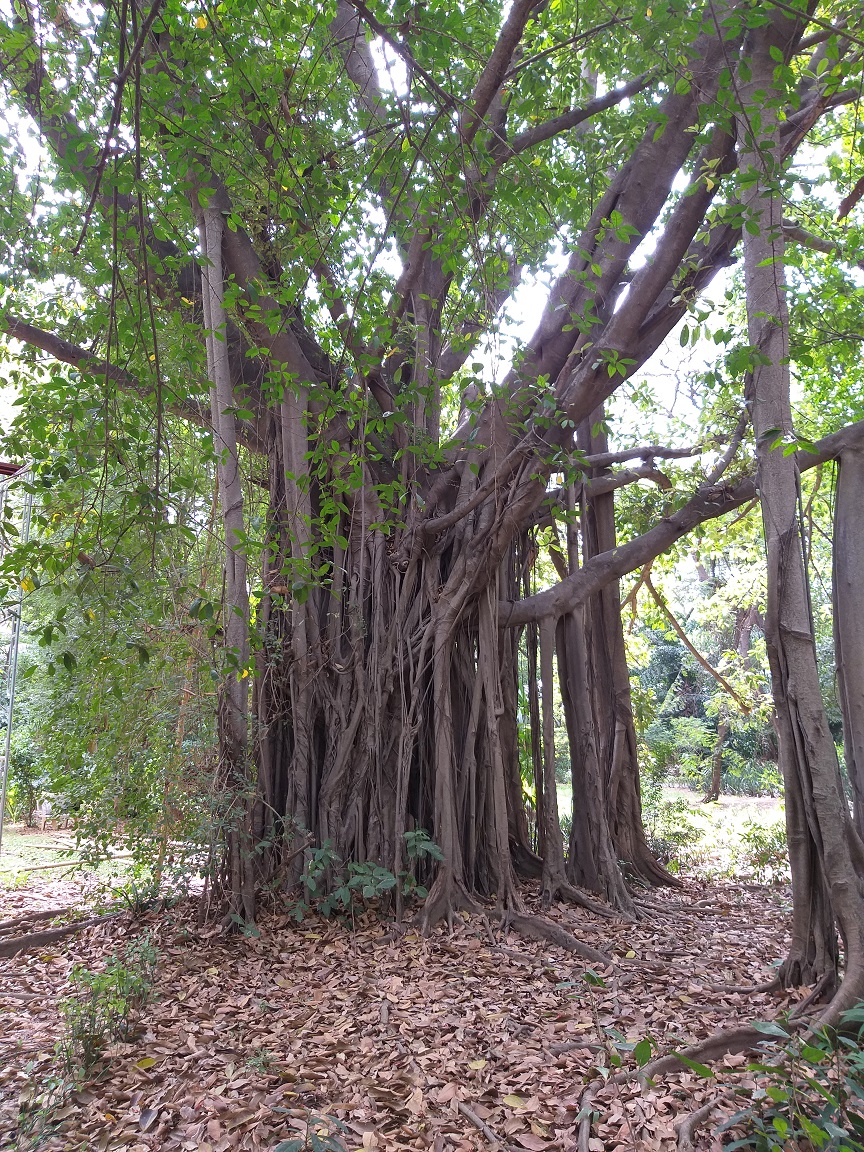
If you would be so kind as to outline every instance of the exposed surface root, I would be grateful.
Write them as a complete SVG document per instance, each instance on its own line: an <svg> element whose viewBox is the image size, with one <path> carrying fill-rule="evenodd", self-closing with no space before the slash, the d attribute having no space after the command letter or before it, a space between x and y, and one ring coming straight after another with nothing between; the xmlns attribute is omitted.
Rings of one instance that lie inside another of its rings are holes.
<svg viewBox="0 0 864 1152"><path fill-rule="evenodd" d="M13 956L20 952L45 945L73 934L100 922L116 917L119 913L109 913L104 915L81 920L69 925L58 928L11 938L0 941L0 957Z"/></svg>
<svg viewBox="0 0 864 1152"><path fill-rule="evenodd" d="M634 919L631 915L626 912L614 909L607 905L597 902L569 884L562 884L558 890L561 898L596 915L611 919Z"/></svg>
<svg viewBox="0 0 864 1152"><path fill-rule="evenodd" d="M700 1042L683 1049L679 1052L668 1054L646 1064L638 1073L639 1078L644 1080L651 1079L668 1072L685 1070L688 1066L680 1059L681 1055L691 1062L708 1063L718 1060L727 1054L735 1054L755 1049L758 1045L766 1040L766 1034L748 1025L740 1028L720 1031ZM616 1082L623 1082L633 1076L629 1073L615 1078Z"/></svg>
<svg viewBox="0 0 864 1152"><path fill-rule="evenodd" d="M485 911L480 905L468 892L464 885L456 880L448 870L441 868L425 902L419 920L420 929L423 935L429 935L435 926L443 920L447 922L448 926L452 931L455 913L465 911L472 915L485 915Z"/></svg>
<svg viewBox="0 0 864 1152"><path fill-rule="evenodd" d="M725 1092L721 1094L701 1107L691 1112L675 1125L678 1152L695 1152L694 1136L698 1127L706 1121L711 1114L722 1102L725 1098Z"/></svg>
<svg viewBox="0 0 864 1152"><path fill-rule="evenodd" d="M766 1040L765 1034L752 1027L746 1027L718 1032L704 1040L680 1051L657 1058L639 1069L628 1070L611 1077L606 1083L620 1085L639 1081L645 1084L664 1074L688 1069L681 1056L694 1063L712 1062L728 1054L735 1054L750 1050ZM580 1112L581 1116L578 1143L579 1152L588 1152L593 1112L593 1100L604 1086L604 1082L594 1079L582 1093ZM718 1096L707 1105L686 1116L678 1130L678 1147L686 1152L693 1152L692 1133L720 1101Z"/></svg>
<svg viewBox="0 0 864 1152"><path fill-rule="evenodd" d="M511 913L502 917L505 929L511 929L521 935L530 939L547 941L575 954L593 963L606 966L615 962L610 954L598 950L582 942L559 925L540 916L528 915L519 915Z"/></svg>
<svg viewBox="0 0 864 1152"><path fill-rule="evenodd" d="M759 985L737 985L711 984L708 986L711 991L727 994L741 994L750 995L768 993L777 990L781 988L781 983L779 975L770 981Z"/></svg>
<svg viewBox="0 0 864 1152"><path fill-rule="evenodd" d="M793 1009L789 1016L790 1021L800 1018L810 1006L817 1003L821 1000L830 1001L835 990L836 978L834 972L826 972L807 996Z"/></svg>
<svg viewBox="0 0 864 1152"><path fill-rule="evenodd" d="M0 934L6 934L25 925L57 918L68 915L74 911L70 906L61 908L35 911L17 917L0 922Z"/></svg>
<svg viewBox="0 0 864 1152"><path fill-rule="evenodd" d="M601 1086L600 1082L595 1082L589 1085L582 1096L580 1113L581 1117L578 1134L578 1152L590 1152L590 1143L593 1114L593 1099Z"/></svg>

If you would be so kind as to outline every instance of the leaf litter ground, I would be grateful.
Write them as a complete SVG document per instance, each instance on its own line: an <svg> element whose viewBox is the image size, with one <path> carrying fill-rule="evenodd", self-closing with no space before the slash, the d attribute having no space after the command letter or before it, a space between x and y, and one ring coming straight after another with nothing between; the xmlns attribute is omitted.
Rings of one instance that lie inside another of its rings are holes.
<svg viewBox="0 0 864 1152"><path fill-rule="evenodd" d="M305 1131L310 1115L337 1120L346 1149L430 1149L441 1152L502 1146L511 1150L576 1149L581 1095L599 1066L609 1062L600 1042L606 1030L634 1042L650 1036L659 1053L670 1052L716 1031L787 1010L799 996L724 991L721 987L769 982L786 945L787 893L778 888L688 882L682 891L651 893L652 908L640 924L601 919L570 906L554 906L547 915L582 940L615 955L616 962L589 993L584 962L553 945L502 935L475 918L440 928L428 939L368 916L353 930L317 919L263 918L260 937L224 936L216 928L196 928L192 906L110 920L54 945L0 960L0 1147L15 1147L19 1108L28 1109L58 1067L54 1047L62 1031L58 1001L69 992L72 963L98 969L130 939L147 930L160 952L155 1000L145 1009L134 1042L110 1046L90 1082L75 1088L43 1121L39 1147L48 1150L265 1150ZM590 1149L674 1149L676 1122L717 1095L716 1085L688 1072L666 1075L648 1087L607 1085L597 1097ZM0 913L6 919L29 909L71 904L69 886L45 881L23 892L0 892ZM723 1082L748 1087L744 1056L727 1056ZM697 1140L697 1148L720 1149L716 1114Z"/></svg>

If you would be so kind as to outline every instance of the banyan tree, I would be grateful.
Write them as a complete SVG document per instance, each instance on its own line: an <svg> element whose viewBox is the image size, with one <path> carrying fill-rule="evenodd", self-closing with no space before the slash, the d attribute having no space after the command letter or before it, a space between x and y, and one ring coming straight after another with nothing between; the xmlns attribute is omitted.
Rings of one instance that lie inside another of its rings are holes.
<svg viewBox="0 0 864 1152"><path fill-rule="evenodd" d="M217 5L120 0L79 13L52 1L12 0L0 30L0 68L18 126L31 124L45 177L19 235L6 235L3 330L35 355L47 354L108 389L133 391L155 406L157 495L162 417L212 427L224 553L219 710L220 774L228 797L222 881L228 911L251 921L259 884L296 885L307 850L326 844L341 861L376 861L396 874L405 867L406 833L424 828L442 852L422 915L426 925L481 903L518 918L522 878L538 879L545 902L561 898L637 916L630 881L675 882L650 855L641 823L639 771L617 583L699 526L760 496L750 420L764 472L779 457L793 486L801 469L858 451L862 429L853 424L794 454L777 449L777 429L792 435L783 411L770 425L754 408L770 361L789 400L785 346L763 343L759 317L785 324L771 309L763 269L782 269L784 241L807 242L777 209L797 153L860 96L854 4L718 2L607 5L538 0L491 3L224 0ZM746 236L751 338L726 384L738 406L694 449L609 446L605 406L694 311L706 286L737 261ZM834 804L813 809L811 776L786 774L807 836L808 899L833 935L838 857L819 861L828 813L847 812L835 758L815 783ZM661 515L627 535L616 524L616 490L642 480L666 490ZM574 799L567 843L558 817L554 707L560 698L569 749ZM671 487L662 460L687 454L695 461L689 491ZM862 874L862 844L849 819L843 858ZM545 292L533 332L520 340L517 325ZM843 681L855 697L861 672L848 660ZM50 217L54 246L30 243ZM861 881L846 903L864 917ZM76 307L55 308L58 284ZM844 456L843 485L860 483Z"/></svg>

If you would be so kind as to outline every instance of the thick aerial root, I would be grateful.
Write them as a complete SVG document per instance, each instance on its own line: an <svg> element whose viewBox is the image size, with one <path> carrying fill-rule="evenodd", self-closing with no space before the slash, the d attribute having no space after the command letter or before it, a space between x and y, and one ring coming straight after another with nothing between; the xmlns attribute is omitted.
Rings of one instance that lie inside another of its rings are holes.
<svg viewBox="0 0 864 1152"><path fill-rule="evenodd" d="M578 955L592 963L606 966L615 962L610 954L598 950L582 942L557 924L538 916L509 913L502 916L502 923L505 930L510 929L527 938L548 942Z"/></svg>
<svg viewBox="0 0 864 1152"><path fill-rule="evenodd" d="M779 971L779 977L782 987L786 989L808 986L818 985L828 976L832 976L836 981L836 969L830 958L823 958L821 962L807 958L793 952L784 961Z"/></svg>
<svg viewBox="0 0 864 1152"><path fill-rule="evenodd" d="M684 885L680 879L669 872L647 851L639 854L638 861L624 861L626 873L653 886L660 887L680 888Z"/></svg>
<svg viewBox="0 0 864 1152"><path fill-rule="evenodd" d="M623 918L630 920L636 918L624 910L617 910L607 905L598 902L585 895L579 890L569 884L565 883L559 887L558 894L561 898L596 915L611 919Z"/></svg>
<svg viewBox="0 0 864 1152"><path fill-rule="evenodd" d="M835 1029L840 1025L843 1014L857 1005L864 999L864 963L848 963L842 983L834 996L815 1021L814 1027ZM803 1010L803 1003L796 1011Z"/></svg>
<svg viewBox="0 0 864 1152"><path fill-rule="evenodd" d="M582 908L596 915L611 919L623 918L629 920L633 920L637 917L629 910L617 909L593 899L575 887L562 877L553 875L544 879L541 895L542 908L547 909L557 900L563 900Z"/></svg>

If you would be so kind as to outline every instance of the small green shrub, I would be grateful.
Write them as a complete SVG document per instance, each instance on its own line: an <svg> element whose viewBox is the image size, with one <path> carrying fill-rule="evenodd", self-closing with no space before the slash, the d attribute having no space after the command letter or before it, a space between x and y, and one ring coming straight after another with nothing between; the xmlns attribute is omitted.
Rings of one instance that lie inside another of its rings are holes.
<svg viewBox="0 0 864 1152"><path fill-rule="evenodd" d="M787 878L789 873L789 863L785 824L780 821L764 824L748 819L742 826L740 839L733 851L733 858L736 872L745 872L753 875L756 880L761 883L775 882Z"/></svg>
<svg viewBox="0 0 864 1152"><path fill-rule="evenodd" d="M668 800L662 799L662 793L658 790L646 790L643 807L643 820L649 847L658 860L674 872L680 871L700 861L704 854L700 849L706 833L693 820L691 805L683 798Z"/></svg>
<svg viewBox="0 0 864 1152"><path fill-rule="evenodd" d="M74 992L60 1004L65 1033L57 1048L67 1077L74 1078L79 1071L86 1075L97 1063L106 1045L113 1040L127 1040L131 1035L138 1016L152 996L153 980L158 957L149 935L145 933L125 946L122 958L113 955L102 972L95 972L80 965L74 965L71 975Z"/></svg>
<svg viewBox="0 0 864 1152"><path fill-rule="evenodd" d="M331 1117L310 1116L306 1122L306 1130L303 1135L282 1141L276 1145L272 1152L346 1152L346 1145L335 1135L334 1130L345 1132L348 1130L338 1121Z"/></svg>
<svg viewBox="0 0 864 1152"><path fill-rule="evenodd" d="M823 1152L864 1152L864 1052L861 1042L864 1037L864 1007L864 1003L844 1015L840 1034L810 1033L805 1037L793 1036L777 1024L763 1025L766 1035L779 1038L779 1051L747 1066L756 1075L758 1087L751 1089L752 1103L728 1119L720 1128L720 1132L733 1129L744 1134L725 1146L727 1152L741 1148L754 1149L758 1152L784 1152L788 1149L811 1149Z"/></svg>
<svg viewBox="0 0 864 1152"><path fill-rule="evenodd" d="M356 913L396 889L405 898L423 900L427 895L427 889L417 881L417 866L424 860L443 861L443 854L439 846L432 841L424 828L404 832L405 848L410 867L399 871L398 876L382 866L371 861L349 862L346 869L329 840L319 847L311 850L302 879L304 898L294 902L290 913L299 923L308 912L313 910L328 918L334 915L353 918Z"/></svg>

